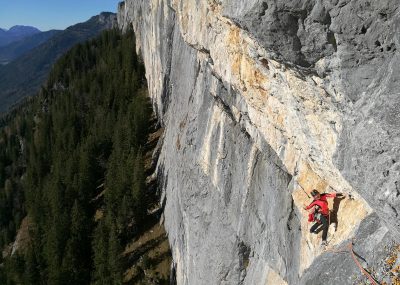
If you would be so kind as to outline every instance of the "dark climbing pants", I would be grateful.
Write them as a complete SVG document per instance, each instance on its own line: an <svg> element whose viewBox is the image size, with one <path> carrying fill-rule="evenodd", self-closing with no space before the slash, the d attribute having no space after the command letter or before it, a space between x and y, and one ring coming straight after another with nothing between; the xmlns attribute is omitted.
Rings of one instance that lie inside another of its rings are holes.
<svg viewBox="0 0 400 285"><path fill-rule="evenodd" d="M322 223L322 232L323 230L322 237L322 241L326 241L327 237L328 230L329 228L328 221L328 217L326 216L321 215L320 218L320 223L318 222L313 225L310 229L311 234L312 233L316 233L316 231L321 225Z"/></svg>

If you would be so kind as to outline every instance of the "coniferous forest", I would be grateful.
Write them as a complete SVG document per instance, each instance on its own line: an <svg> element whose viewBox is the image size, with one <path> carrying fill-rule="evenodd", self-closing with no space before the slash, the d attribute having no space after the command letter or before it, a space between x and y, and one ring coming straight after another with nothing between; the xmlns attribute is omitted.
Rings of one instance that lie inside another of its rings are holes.
<svg viewBox="0 0 400 285"><path fill-rule="evenodd" d="M0 245L3 255L0 268L0 284L122 284L124 267L121 258L123 247L137 232L146 216L147 208L143 159L143 149L148 135L151 107L148 100L143 65L135 53L135 39L132 30L123 35L117 30L105 31L99 38L75 46L55 64L47 82L38 95L28 100L0 121ZM16 238L19 244L17 249L10 246Z"/></svg>

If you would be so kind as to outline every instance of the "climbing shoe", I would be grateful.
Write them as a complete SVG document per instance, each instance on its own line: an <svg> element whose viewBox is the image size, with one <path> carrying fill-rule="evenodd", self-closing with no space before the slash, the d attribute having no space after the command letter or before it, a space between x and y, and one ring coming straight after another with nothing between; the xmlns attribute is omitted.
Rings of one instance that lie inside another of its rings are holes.
<svg viewBox="0 0 400 285"><path fill-rule="evenodd" d="M322 241L321 245L321 249L325 249L327 245L327 241Z"/></svg>

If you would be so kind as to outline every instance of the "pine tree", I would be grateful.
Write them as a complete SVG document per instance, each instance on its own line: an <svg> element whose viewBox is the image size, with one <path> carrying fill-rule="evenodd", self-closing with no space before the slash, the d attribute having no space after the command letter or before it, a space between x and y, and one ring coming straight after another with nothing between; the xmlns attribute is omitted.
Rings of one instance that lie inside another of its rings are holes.
<svg viewBox="0 0 400 285"><path fill-rule="evenodd" d="M141 151L139 151L134 161L133 176L132 191L132 195L134 203L134 210L135 220L139 223L145 218L146 212L146 207L145 182L145 177L144 172L143 159Z"/></svg>
<svg viewBox="0 0 400 285"><path fill-rule="evenodd" d="M27 284L40 284L40 270L39 266L40 266L36 255L34 247L31 245L28 249L25 258L26 262L24 283Z"/></svg>
<svg viewBox="0 0 400 285"><path fill-rule="evenodd" d="M91 256L91 249L90 237L91 231L90 220L86 216L85 212L79 205L78 200L75 200L71 213L71 222L70 237L67 243L62 265L62 269L64 273L64 278L67 284L87 284L90 280Z"/></svg>
<svg viewBox="0 0 400 285"><path fill-rule="evenodd" d="M124 265L121 260L123 244L130 236L133 226L138 226L146 215L146 202L142 148L146 141L149 117L149 105L144 93L144 68L135 52L135 39L132 30L123 36L116 30L104 32L99 38L75 47L55 64L47 83L35 97L0 123L0 249L15 238L16 230L26 213L31 219L31 246L26 255L15 258L6 258L4 267L0 269L0 284L89 284L122 284ZM104 216L95 224L93 218L95 210L101 208Z"/></svg>
<svg viewBox="0 0 400 285"><path fill-rule="evenodd" d="M108 248L109 248L108 244L109 232L105 223L105 219L102 219L97 226L95 232L93 242L93 250L94 254L93 258L94 262L94 270L93 274L92 283L96 285L108 285L110 280L110 275L108 259Z"/></svg>
<svg viewBox="0 0 400 285"><path fill-rule="evenodd" d="M111 226L108 247L108 265L110 276L110 283L108 284L115 285L122 285L122 279L123 275L121 258L122 252L122 248L120 244L118 236L117 229L114 223Z"/></svg>

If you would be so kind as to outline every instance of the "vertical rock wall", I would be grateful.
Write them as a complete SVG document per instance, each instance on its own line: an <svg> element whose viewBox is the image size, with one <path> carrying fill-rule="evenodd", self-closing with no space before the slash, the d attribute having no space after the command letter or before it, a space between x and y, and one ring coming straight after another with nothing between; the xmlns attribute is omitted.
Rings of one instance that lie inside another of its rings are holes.
<svg viewBox="0 0 400 285"><path fill-rule="evenodd" d="M176 266L177 284L352 284L351 277L360 273L349 255L344 257L319 249L320 237L309 234L303 204L309 202L307 195L313 188L328 192L335 190L353 194L355 200L346 199L333 205L339 209L337 231L330 229L330 247L342 246L355 237L355 249L365 257L365 266L374 266L383 256L382 247L399 236L399 153L398 64L397 5L395 1L386 1L375 4L365 1L230 1L130 0L119 5L119 26L124 29L132 25L137 35L138 49L144 59L151 97L165 131L158 169L163 181L166 225Z"/></svg>

